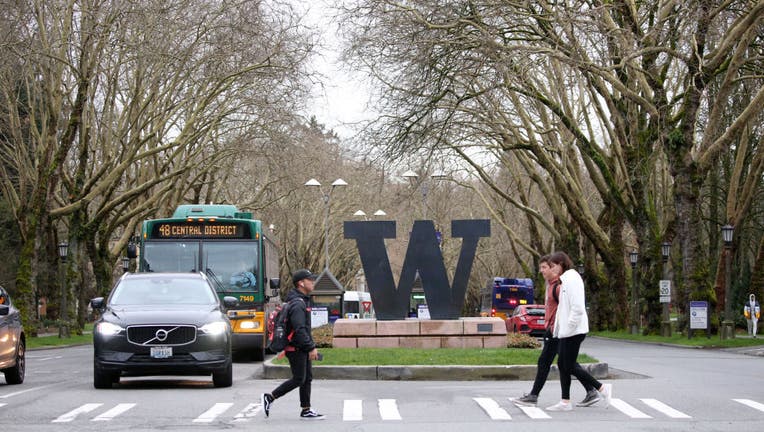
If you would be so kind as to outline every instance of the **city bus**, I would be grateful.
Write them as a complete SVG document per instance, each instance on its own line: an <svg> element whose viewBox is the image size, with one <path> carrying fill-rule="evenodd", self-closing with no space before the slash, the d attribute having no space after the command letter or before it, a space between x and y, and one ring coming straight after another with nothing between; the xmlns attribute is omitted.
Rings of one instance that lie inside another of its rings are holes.
<svg viewBox="0 0 764 432"><path fill-rule="evenodd" d="M495 277L490 279L481 293L481 316L500 317L505 320L512 315L515 308L520 305L533 304L534 300L533 283L532 279L522 278L509 278Z"/></svg>
<svg viewBox="0 0 764 432"><path fill-rule="evenodd" d="M227 311L233 327L233 350L240 353L247 353L257 360L264 360L266 337L265 319L280 301L279 294L279 262L277 245L264 231L262 222L253 218L250 212L240 212L234 205L179 205L171 218L146 220L142 225L139 248L139 272L204 272L213 284L220 297L233 296L238 300L238 307Z"/></svg>

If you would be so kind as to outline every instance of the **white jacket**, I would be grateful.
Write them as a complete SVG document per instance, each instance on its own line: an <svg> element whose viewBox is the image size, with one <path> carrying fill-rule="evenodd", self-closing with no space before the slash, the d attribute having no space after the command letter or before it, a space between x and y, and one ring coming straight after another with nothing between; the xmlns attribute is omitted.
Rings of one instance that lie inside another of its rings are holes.
<svg viewBox="0 0 764 432"><path fill-rule="evenodd" d="M563 338L574 336L580 334L585 334L589 332L588 322L588 318L585 307L585 294L583 280L577 271L573 269L569 269L560 276L561 284L558 307L553 332L554 337Z"/></svg>

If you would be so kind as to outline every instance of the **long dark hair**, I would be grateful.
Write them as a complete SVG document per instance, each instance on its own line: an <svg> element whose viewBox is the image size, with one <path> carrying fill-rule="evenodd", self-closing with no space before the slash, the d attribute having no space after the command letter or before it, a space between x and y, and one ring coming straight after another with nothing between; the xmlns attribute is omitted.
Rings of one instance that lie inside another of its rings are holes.
<svg viewBox="0 0 764 432"><path fill-rule="evenodd" d="M564 252L560 251L557 251L549 255L549 262L560 265L563 270L563 272L573 268L574 265L570 257Z"/></svg>

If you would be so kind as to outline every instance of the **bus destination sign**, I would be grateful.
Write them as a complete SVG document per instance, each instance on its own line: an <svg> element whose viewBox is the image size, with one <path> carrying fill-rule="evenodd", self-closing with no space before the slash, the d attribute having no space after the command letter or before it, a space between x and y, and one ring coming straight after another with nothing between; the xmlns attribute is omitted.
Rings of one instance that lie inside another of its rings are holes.
<svg viewBox="0 0 764 432"><path fill-rule="evenodd" d="M153 227L152 234L152 238L159 239L201 238L216 239L244 239L249 238L249 231L245 225L228 223L208 223L186 222L167 222L157 224Z"/></svg>

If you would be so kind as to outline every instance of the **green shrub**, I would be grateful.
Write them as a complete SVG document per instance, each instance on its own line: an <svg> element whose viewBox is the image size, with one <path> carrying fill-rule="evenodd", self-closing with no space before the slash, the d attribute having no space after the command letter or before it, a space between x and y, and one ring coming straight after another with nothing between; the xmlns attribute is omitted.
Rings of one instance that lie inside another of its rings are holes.
<svg viewBox="0 0 764 432"><path fill-rule="evenodd" d="M327 324L322 326L318 327L312 329L312 336L317 347L320 348L332 348L333 329L332 325Z"/></svg>
<svg viewBox="0 0 764 432"><path fill-rule="evenodd" d="M540 348L541 344L536 338L525 334L517 333L507 333L507 348Z"/></svg>

